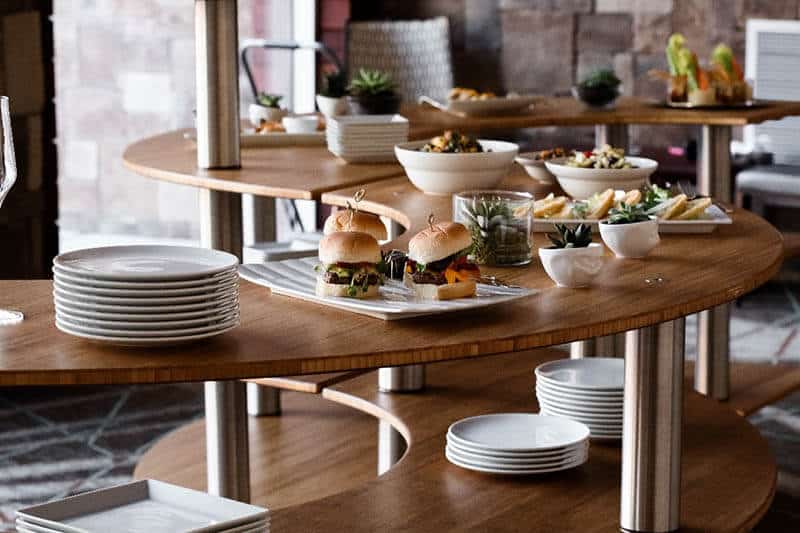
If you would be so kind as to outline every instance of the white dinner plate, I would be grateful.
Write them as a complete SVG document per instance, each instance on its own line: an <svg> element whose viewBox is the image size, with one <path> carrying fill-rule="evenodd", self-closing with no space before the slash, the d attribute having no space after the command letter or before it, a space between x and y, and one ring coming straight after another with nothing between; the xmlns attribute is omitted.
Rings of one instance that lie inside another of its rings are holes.
<svg viewBox="0 0 800 533"><path fill-rule="evenodd" d="M56 274L54 278L54 285L64 289L82 294L112 297L170 297L193 296L205 294L209 294L230 289L237 284L238 279L232 276L219 282L213 282L203 285L192 287L169 289L162 288L152 289L147 288L141 289L123 289L100 287L94 287L77 283Z"/></svg>
<svg viewBox="0 0 800 533"><path fill-rule="evenodd" d="M61 267L64 271L79 275L87 275L93 278L126 281L149 281L188 280L210 276L230 269L239 263L235 255L220 251L195 247L151 245L132 245L130 246L113 246L80 250L59 255L54 260L54 264Z"/></svg>
<svg viewBox="0 0 800 533"><path fill-rule="evenodd" d="M563 419L534 414L518 413L501 413L471 417L453 423L448 430L448 435L456 442L468 445L473 448L484 449L492 451L524 451L531 452L556 449L574 445L586 439L588 435L588 428L579 423Z"/></svg>
<svg viewBox="0 0 800 533"><path fill-rule="evenodd" d="M540 398L539 401L541 407L555 412L586 417L601 420L621 420L623 413L622 409L610 412L593 410L585 408L571 407L565 406L550 402L544 398Z"/></svg>
<svg viewBox="0 0 800 533"><path fill-rule="evenodd" d="M215 301L237 293L238 284L234 283L222 290L215 290L204 294L185 296L162 297L158 296L150 297L122 297L102 296L80 292L66 287L56 281L54 285L54 293L59 296L88 303L94 303L112 305L148 306L169 305L178 305L202 302Z"/></svg>
<svg viewBox="0 0 800 533"><path fill-rule="evenodd" d="M446 449L445 454L448 461L457 466L467 469L485 473L508 475L528 475L543 474L571 469L579 466L586 461L579 459L573 462L560 465L548 468L534 469L512 469L496 467L487 467L472 462L468 462L452 455L453 454Z"/></svg>
<svg viewBox="0 0 800 533"><path fill-rule="evenodd" d="M473 447L473 446L455 440L448 434L446 440L447 444L453 448L467 452L489 457L495 457L501 459L534 459L558 457L577 454L588 450L589 444L588 440L584 440L573 445L561 448L531 452L499 451Z"/></svg>
<svg viewBox="0 0 800 533"><path fill-rule="evenodd" d="M69 307L94 311L101 311L119 313L172 313L188 311L207 310L225 307L238 302L238 294L235 293L223 298L179 305L139 305L135 306L123 305L116 305L88 302L81 299L69 298L54 293L56 307L63 304Z"/></svg>
<svg viewBox="0 0 800 533"><path fill-rule="evenodd" d="M624 405L624 400L613 402L600 402L593 398L585 399L570 397L565 397L555 394L551 391L538 387L536 389L537 399L543 399L557 406L570 409L575 408L607 413L613 413L622 412Z"/></svg>
<svg viewBox="0 0 800 533"><path fill-rule="evenodd" d="M163 347L191 343L203 339L219 335L238 327L238 321L227 328L199 334L182 336L170 337L137 338L126 336L115 336L90 334L71 327L61 322L56 321L56 327L63 332L71 335L100 343L124 347Z"/></svg>
<svg viewBox="0 0 800 533"><path fill-rule="evenodd" d="M342 297L321 297L316 295L316 273L313 268L320 262L314 257L240 266L240 273L243 278L256 284L270 288L276 294L293 297L336 308L385 320L392 320L476 309L506 303L535 294L538 290L523 288L507 288L478 284L477 296L444 301L434 300L423 300L415 297L412 291L396 280L386 280L385 285L381 287L379 297L371 299L358 299Z"/></svg>
<svg viewBox="0 0 800 533"><path fill-rule="evenodd" d="M497 457L463 449L451 441L445 446L455 455L467 460L480 461L498 466L508 465L517 467L522 466L539 467L543 465L567 462L574 459L588 454L588 445L574 450L570 453L551 456L532 457L528 458L510 457Z"/></svg>
<svg viewBox="0 0 800 533"><path fill-rule="evenodd" d="M496 468L512 470L536 470L547 469L561 466L579 461L584 462L588 459L588 453L579 454L574 456L541 462L517 463L500 462L490 457L483 457L465 454L450 446L447 446L445 451L458 460L479 466L490 468Z"/></svg>
<svg viewBox="0 0 800 533"><path fill-rule="evenodd" d="M601 420L597 420L577 415L559 413L546 408L544 408L539 412L546 416L563 418L578 422L596 431L611 432L622 431L623 425L622 420L617 421Z"/></svg>
<svg viewBox="0 0 800 533"><path fill-rule="evenodd" d="M56 312L56 323L68 327L73 330L88 334L118 337L143 338L175 337L199 334L227 328L238 323L239 319L238 313L228 317L228 318L215 324L184 328L152 330L128 329L116 329L88 326L65 317Z"/></svg>
<svg viewBox="0 0 800 533"><path fill-rule="evenodd" d="M142 321L114 320L100 320L86 317L75 314L70 310L59 306L56 310L57 316L65 317L70 322L90 327L106 329L145 330L160 330L192 327L201 326L224 321L234 316L238 316L239 310L234 306L226 312L215 313L199 318L183 320L157 320L144 322Z"/></svg>
<svg viewBox="0 0 800 533"><path fill-rule="evenodd" d="M125 281L109 280L93 278L91 274L87 273L76 274L65 270L57 265L53 265L52 269L54 276L77 284L95 287L123 289L169 289L186 288L207 285L212 283L224 281L238 277L238 271L236 267L222 271L216 274L189 280L163 281Z"/></svg>
<svg viewBox="0 0 800 533"><path fill-rule="evenodd" d="M616 392L622 391L624 387L624 360L619 358L585 358L583 359L563 359L549 362L538 366L535 371L537 378L550 383L580 390L593 392L597 391Z"/></svg>
<svg viewBox="0 0 800 533"><path fill-rule="evenodd" d="M605 407L621 407L624 403L624 391L617 393L588 393L578 392L573 389L563 388L558 385L554 385L546 383L542 380L537 380L535 389L537 394L542 394L559 401L564 401L583 404L590 403Z"/></svg>
<svg viewBox="0 0 800 533"><path fill-rule="evenodd" d="M106 312L79 308L68 305L61 301L56 301L56 310L65 312L78 318L85 318L93 320L134 322L143 324L200 319L210 321L215 320L217 316L231 313L238 309L238 302L234 300L225 305L192 311L169 313L154 312L142 313Z"/></svg>

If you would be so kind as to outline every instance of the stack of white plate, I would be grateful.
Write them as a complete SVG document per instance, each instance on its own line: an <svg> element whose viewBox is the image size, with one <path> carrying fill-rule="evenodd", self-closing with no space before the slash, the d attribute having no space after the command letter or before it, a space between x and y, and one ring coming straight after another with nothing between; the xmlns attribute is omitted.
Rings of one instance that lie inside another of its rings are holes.
<svg viewBox="0 0 800 533"><path fill-rule="evenodd" d="M270 517L267 509L153 480L143 480L22 509L17 512L16 530L25 533L200 533L267 533L270 528Z"/></svg>
<svg viewBox="0 0 800 533"><path fill-rule="evenodd" d="M619 440L622 436L624 393L624 360L611 358L586 358L554 361L540 365L536 370L536 392L541 414L564 417L587 425L590 429L592 439Z"/></svg>
<svg viewBox="0 0 800 533"><path fill-rule="evenodd" d="M534 414L514 413L504 413L470 417L452 424L448 430L445 454L450 462L466 469L495 474L518 475L538 474L570 469L581 465L588 459L589 429L583 424L565 419Z"/></svg>
<svg viewBox="0 0 800 533"><path fill-rule="evenodd" d="M217 335L238 326L239 316L237 258L231 254L209 249L175 246L136 245L107 247L81 250L62 254L54 259L54 294L57 328L64 332L95 341L127 346L158 346L179 344Z"/></svg>
<svg viewBox="0 0 800 533"><path fill-rule="evenodd" d="M395 162L394 146L407 141L409 129L409 121L400 115L359 115L334 117L328 120L326 128L327 143L329 151L348 162Z"/></svg>

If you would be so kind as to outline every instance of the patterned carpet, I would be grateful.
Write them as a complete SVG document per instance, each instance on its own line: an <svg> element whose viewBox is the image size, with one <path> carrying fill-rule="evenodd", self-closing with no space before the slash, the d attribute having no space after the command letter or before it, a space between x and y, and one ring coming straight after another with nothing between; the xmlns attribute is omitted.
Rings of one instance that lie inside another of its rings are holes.
<svg viewBox="0 0 800 533"><path fill-rule="evenodd" d="M202 387L196 383L158 386L0 389L0 532L13 531L13 513L19 507L129 480L135 465L143 453L163 435L202 415ZM732 310L731 348L733 359L768 363L797 364L800 360L800 285L772 284L742 299ZM779 486L775 502L757 532L800 531L800 392L752 415L750 419L770 442L780 467ZM693 357L696 322L692 318L687 323L687 357Z"/></svg>

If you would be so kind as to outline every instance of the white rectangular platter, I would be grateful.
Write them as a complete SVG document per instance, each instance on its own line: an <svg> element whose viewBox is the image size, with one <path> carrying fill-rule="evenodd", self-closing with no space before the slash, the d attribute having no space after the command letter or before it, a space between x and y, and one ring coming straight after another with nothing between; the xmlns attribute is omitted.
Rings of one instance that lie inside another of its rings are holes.
<svg viewBox="0 0 800 533"><path fill-rule="evenodd" d="M119 530L122 523L126 533L201 533L224 532L248 524L255 526L268 524L268 511L263 508L219 497L154 480L143 480L18 510L17 515L22 522L67 533L104 533Z"/></svg>
<svg viewBox="0 0 800 533"><path fill-rule="evenodd" d="M417 299L401 282L387 279L385 285L380 288L380 297L372 299L360 299L341 297L320 297L315 294L316 274L313 267L320 262L315 258L302 258L259 264L248 264L239 266L240 276L249 281L270 288L274 293L297 298L351 312L385 320L394 320L481 308L501 304L532 295L539 292L533 289L510 287L497 287L489 285L479 284L476 297L442 301Z"/></svg>
<svg viewBox="0 0 800 533"><path fill-rule="evenodd" d="M671 220L659 221L658 225L659 233L666 234L704 234L713 232L718 226L732 224L732 219L721 209L715 205L711 205L706 211L704 217L693 220ZM534 218L532 232L554 232L553 224L560 224L577 225L582 223L591 226L595 230L600 220L574 219Z"/></svg>

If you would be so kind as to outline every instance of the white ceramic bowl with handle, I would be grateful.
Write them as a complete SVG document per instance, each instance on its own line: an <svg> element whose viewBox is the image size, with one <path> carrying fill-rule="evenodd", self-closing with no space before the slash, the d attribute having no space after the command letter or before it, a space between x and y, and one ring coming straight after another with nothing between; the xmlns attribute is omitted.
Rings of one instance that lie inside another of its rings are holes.
<svg viewBox="0 0 800 533"><path fill-rule="evenodd" d="M514 160L518 153L518 145L511 142L478 139L484 151L475 153L440 153L419 151L428 141L419 141L404 143L395 146L395 154L413 185L427 194L438 195L448 195L468 190L495 188L509 173Z"/></svg>
<svg viewBox="0 0 800 533"><path fill-rule="evenodd" d="M566 165L566 158L552 160L545 162L546 169L553 174L566 193L577 199L585 199L596 193L602 192L610 188L616 190L630 190L639 188L648 183L648 178L658 169L658 163L650 159L638 157L625 157L634 167L623 169L601 169L573 167Z"/></svg>
<svg viewBox="0 0 800 533"><path fill-rule="evenodd" d="M658 222L655 218L651 220L627 224L610 224L605 221L599 223L601 237L604 243L620 258L642 258L649 254L659 243Z"/></svg>
<svg viewBox="0 0 800 533"><path fill-rule="evenodd" d="M546 272L558 287L571 288L580 288L589 286L595 277L601 272L606 260L603 246L598 243L590 243L588 247L572 248L539 248L539 257Z"/></svg>

